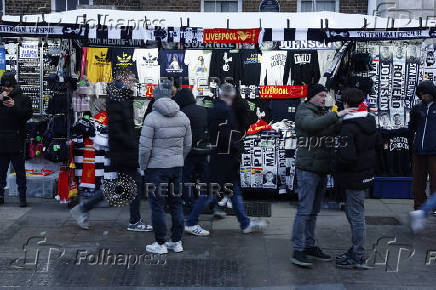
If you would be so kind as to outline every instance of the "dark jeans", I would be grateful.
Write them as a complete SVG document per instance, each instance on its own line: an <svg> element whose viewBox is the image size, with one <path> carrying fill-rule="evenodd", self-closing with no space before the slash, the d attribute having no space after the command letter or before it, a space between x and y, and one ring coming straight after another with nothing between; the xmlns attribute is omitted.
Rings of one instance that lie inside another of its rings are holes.
<svg viewBox="0 0 436 290"><path fill-rule="evenodd" d="M249 226L250 220L246 214L243 202L239 181L233 182L233 193L230 197L232 203L233 209L237 217L241 230L243 230ZM197 200L194 205L193 209L186 222L187 226L193 226L198 224L198 220L199 216L206 206L212 202L216 203L216 195L212 195L207 192L202 192Z"/></svg>
<svg viewBox="0 0 436 290"><path fill-rule="evenodd" d="M138 194L134 200L130 202L129 207L130 205L130 218L129 223L134 224L141 220L140 209L140 201L144 192L144 180L142 176L137 172L132 170L133 171L125 172L125 173L135 178L135 181L137 185L138 190ZM87 212L93 209L98 203L104 199L103 193L100 189L96 194L85 202L81 204L82 210Z"/></svg>
<svg viewBox="0 0 436 290"><path fill-rule="evenodd" d="M26 201L26 193L27 189L26 184L26 180L25 161L23 152L18 153L12 153L0 154L0 196L4 197L4 188L6 185L7 178L9 166L11 162L16 173L16 182L18 187L19 197L21 201Z"/></svg>
<svg viewBox="0 0 436 290"><path fill-rule="evenodd" d="M151 168L146 170L146 180L148 184L146 184L148 197L150 201L152 213L152 224L156 241L160 244L164 244L166 241L167 230L166 219L164 209L166 201L168 202L172 219L172 230L171 241L176 242L181 241L182 234L184 229L184 217L180 187L182 184L182 167L177 167L175 168L162 169L160 168ZM153 183L155 187L154 192L150 187ZM173 186L174 190L169 189ZM162 186L163 183L165 187Z"/></svg>
<svg viewBox="0 0 436 290"><path fill-rule="evenodd" d="M207 155L197 155L189 154L185 160L183 171L183 183L196 183L197 180L200 180L200 182L205 182L207 175L208 164L207 159ZM185 204L185 208L192 209L194 202L196 198L195 193L195 187L193 186L189 187L184 185L183 190L183 199Z"/></svg>
<svg viewBox="0 0 436 290"><path fill-rule="evenodd" d="M315 229L317 216L320 211L322 201L324 197L326 187L327 177L326 175L319 174L312 172L297 169L296 172L297 179L298 207L294 222L292 237L293 246L295 251L304 251L304 250L315 246Z"/></svg>
<svg viewBox="0 0 436 290"><path fill-rule="evenodd" d="M365 236L366 238L365 224L364 203L365 197L368 193L370 189L360 190L354 190L346 189L346 216L350 225L351 229L352 237L352 249L356 259L359 260L363 259L365 256Z"/></svg>
<svg viewBox="0 0 436 290"><path fill-rule="evenodd" d="M436 155L423 155L413 154L412 166L413 168L413 186L414 202L414 206L415 210L418 209L426 202L427 196L426 197L427 180L428 174L430 177L430 186L431 192L436 192Z"/></svg>

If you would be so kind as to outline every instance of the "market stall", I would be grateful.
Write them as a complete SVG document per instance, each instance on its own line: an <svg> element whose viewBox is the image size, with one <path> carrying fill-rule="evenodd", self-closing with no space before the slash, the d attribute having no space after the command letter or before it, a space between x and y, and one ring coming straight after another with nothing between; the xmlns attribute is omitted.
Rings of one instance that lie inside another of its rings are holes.
<svg viewBox="0 0 436 290"><path fill-rule="evenodd" d="M294 188L296 138L294 127L295 110L307 94L307 86L314 83L323 83L331 90L328 105L332 110L341 105L340 92L343 87L351 86L361 88L367 95L366 105L377 117L378 125L385 139L384 151L380 152L378 176L407 178L410 174L406 133L410 109L416 103L415 92L417 83L424 79L434 79L434 47L431 39L436 37L436 29L423 25L422 21L392 20L372 16L331 13L186 13L97 10L76 10L46 15L4 16L0 26L6 70L15 72L23 91L32 98L35 114L40 119L31 121L33 127L40 128L28 135L29 145L29 159L34 155L62 164L58 187L60 200L67 201L78 192L87 196L100 189L104 179L114 179L117 175L109 168L106 105L107 87L118 70L129 70L137 76L134 105L135 125L139 130L154 88L161 78L171 78L192 89L199 105L210 107L216 97L216 89L222 81L232 82L250 107L249 113L253 124L247 132L241 164L241 183L244 188L268 192L291 193ZM126 22L114 22L124 17Z"/></svg>

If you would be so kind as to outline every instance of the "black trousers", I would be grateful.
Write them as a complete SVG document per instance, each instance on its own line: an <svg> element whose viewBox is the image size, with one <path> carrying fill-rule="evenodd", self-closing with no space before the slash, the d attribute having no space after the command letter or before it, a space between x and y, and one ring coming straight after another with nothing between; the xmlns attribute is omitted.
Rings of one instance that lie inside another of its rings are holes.
<svg viewBox="0 0 436 290"><path fill-rule="evenodd" d="M0 153L0 196L4 196L4 188L6 185L7 176L9 167L9 163L13 163L12 164L16 173L16 179L20 200L26 200L26 191L27 189L26 182L25 161L23 152L18 153Z"/></svg>

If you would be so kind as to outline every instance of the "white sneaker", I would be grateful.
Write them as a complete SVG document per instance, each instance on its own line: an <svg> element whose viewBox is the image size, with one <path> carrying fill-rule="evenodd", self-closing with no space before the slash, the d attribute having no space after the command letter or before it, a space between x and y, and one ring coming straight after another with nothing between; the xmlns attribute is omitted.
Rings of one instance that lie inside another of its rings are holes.
<svg viewBox="0 0 436 290"><path fill-rule="evenodd" d="M227 200L226 206L227 208L232 209L232 202L230 198Z"/></svg>
<svg viewBox="0 0 436 290"><path fill-rule="evenodd" d="M227 196L224 196L218 203L219 206L222 207L226 206L228 200L229 200Z"/></svg>
<svg viewBox="0 0 436 290"><path fill-rule="evenodd" d="M197 236L209 236L210 232L204 229L199 225L196 225L192 226L185 226L184 232Z"/></svg>
<svg viewBox="0 0 436 290"><path fill-rule="evenodd" d="M418 233L422 231L425 227L426 219L423 211L421 210L416 210L409 213L410 219L410 226L412 230L414 233Z"/></svg>
<svg viewBox="0 0 436 290"><path fill-rule="evenodd" d="M175 242L170 241L166 243L166 246L169 251L170 250L174 251L175 253L179 253L184 251L183 246L181 241Z"/></svg>
<svg viewBox="0 0 436 290"><path fill-rule="evenodd" d="M83 229L88 230L90 229L89 222L88 224L89 213L85 212L81 210L81 206L82 205L78 204L70 210L70 212L73 218L79 226L79 227Z"/></svg>
<svg viewBox="0 0 436 290"><path fill-rule="evenodd" d="M154 244L148 245L146 247L146 252L147 252L155 254L167 254L168 252L167 246L166 243L161 245L156 242L152 243Z"/></svg>
<svg viewBox="0 0 436 290"><path fill-rule="evenodd" d="M259 232L263 231L267 228L268 224L268 222L267 221L263 219L258 219L260 220L251 220L249 226L245 229L241 231L245 234L247 234L255 232Z"/></svg>

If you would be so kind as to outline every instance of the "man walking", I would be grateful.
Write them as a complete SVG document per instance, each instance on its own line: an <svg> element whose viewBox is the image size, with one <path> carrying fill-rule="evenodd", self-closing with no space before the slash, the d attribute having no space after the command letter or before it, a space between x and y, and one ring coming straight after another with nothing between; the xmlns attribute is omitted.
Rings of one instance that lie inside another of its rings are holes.
<svg viewBox="0 0 436 290"><path fill-rule="evenodd" d="M192 141L190 122L175 101L171 99L172 82L164 80L152 91L156 100L153 106L153 111L145 118L141 134L139 146L139 162L141 170L145 170L147 183L146 187L152 210L152 224L155 234L155 242L145 247L147 252L158 254L167 254L169 249L177 253L184 251L181 239L184 227L184 219L181 195L179 191L182 180L182 169L184 165L184 160L191 149ZM164 209L166 199L168 200L172 221L172 233L170 242L166 240L167 228Z"/></svg>
<svg viewBox="0 0 436 290"><path fill-rule="evenodd" d="M233 193L230 198L232 203L232 207L236 214L242 232L246 234L254 232L263 231L267 226L266 220L250 220L247 215L244 208L239 178L240 150L240 144L242 137L236 117L232 108L232 103L236 96L236 89L231 83L223 83L219 89L219 98L216 102L213 108L208 111L208 126L211 142L216 146L211 154L209 172L209 183L218 183L222 189L225 184L232 184L231 189ZM200 196L194 205L193 209L186 222L185 231L193 235L200 236L207 236L210 234L208 230L203 229L198 223L198 218L203 209L215 198L210 191L205 196L205 192L200 192Z"/></svg>
<svg viewBox="0 0 436 290"><path fill-rule="evenodd" d="M16 174L16 181L18 186L20 207L27 207L26 196L26 180L24 148L25 144L25 124L31 118L33 113L31 100L22 94L21 90L18 86L14 75L10 73L5 73L1 79L2 92L0 95L0 136L2 141L0 143L0 205L4 203L4 188L6 185L7 176L10 162L13 166Z"/></svg>
<svg viewBox="0 0 436 290"><path fill-rule="evenodd" d="M436 192L436 104L434 101L436 94L436 88L432 81L422 81L419 85L416 92L417 96L421 99L422 103L414 106L410 114L410 121L409 126L410 136L410 140L409 144L413 144L412 149L413 187L414 201L414 206L415 210L419 209L425 202L427 198L426 196L427 178L430 175L430 184L431 192Z"/></svg>
<svg viewBox="0 0 436 290"><path fill-rule="evenodd" d="M307 256L323 261L330 261L331 257L322 252L320 248L315 245L315 232L316 220L325 191L327 179L327 174L333 171L333 166L335 157L334 152L336 126L339 124L339 119L355 109L348 109L338 112L326 112L325 107L325 102L327 95L327 89L323 86L319 84L309 85L307 100L299 105L296 114L296 126L297 142L296 165L297 189L299 203L293 226L292 240L294 251L293 256L291 260L294 264L305 267L310 267L312 264Z"/></svg>
<svg viewBox="0 0 436 290"><path fill-rule="evenodd" d="M377 135L375 118L366 111L361 111L344 116L339 136L340 144L337 151L337 159L335 181L338 185L345 189L346 199L346 216L351 227L352 239L352 247L345 253L336 258L336 266L340 268L353 269L351 268L364 269L368 269L365 256L365 226L364 203L365 197L369 192L369 188L373 185L376 165L376 151ZM346 89L342 91L342 100L345 108L358 108L364 99L364 95L362 91L353 87L352 89Z"/></svg>

